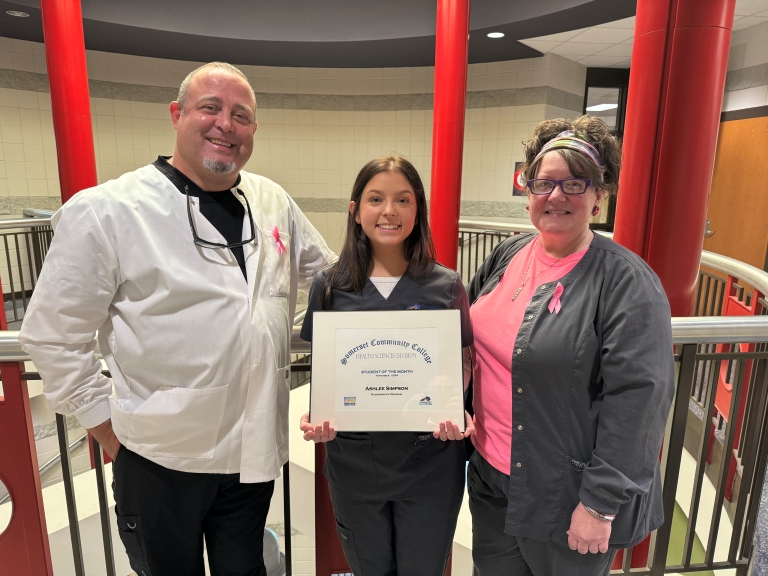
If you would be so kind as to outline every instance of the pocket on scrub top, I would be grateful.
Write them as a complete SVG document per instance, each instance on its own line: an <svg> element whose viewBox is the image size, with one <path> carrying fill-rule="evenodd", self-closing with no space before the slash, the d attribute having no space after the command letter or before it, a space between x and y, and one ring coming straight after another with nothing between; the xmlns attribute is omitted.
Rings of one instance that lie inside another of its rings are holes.
<svg viewBox="0 0 768 576"><path fill-rule="evenodd" d="M277 297L288 297L290 286L290 252L279 252L277 243L271 231L264 231L264 244L267 252L265 262L266 268L265 272L269 280L270 296ZM280 232L279 234L282 245L288 251L290 250L290 235Z"/></svg>
<svg viewBox="0 0 768 576"><path fill-rule="evenodd" d="M569 480L566 485L566 489L563 494L563 498L565 498L564 509L569 510L569 516L573 510L578 504L580 500L579 495L583 478L583 472L590 462L569 456L565 458L567 468L566 473Z"/></svg>
<svg viewBox="0 0 768 576"><path fill-rule="evenodd" d="M130 415L130 440L136 445L141 447L142 455L146 457L162 457L199 459L209 459L213 457L219 430L223 419L228 387L224 386L204 389L189 389L177 387L164 387L150 395L148 399Z"/></svg>

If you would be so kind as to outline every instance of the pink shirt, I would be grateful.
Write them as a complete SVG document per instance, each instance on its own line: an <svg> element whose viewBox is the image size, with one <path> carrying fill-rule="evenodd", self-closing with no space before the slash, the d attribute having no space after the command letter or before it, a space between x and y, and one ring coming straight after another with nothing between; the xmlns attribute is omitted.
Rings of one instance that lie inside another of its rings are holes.
<svg viewBox="0 0 768 576"><path fill-rule="evenodd" d="M475 432L471 437L474 446L493 467L507 475L510 474L512 426L512 365L514 344L530 299L538 286L561 279L576 266L587 250L580 251L559 260L547 256L542 249L538 237L527 245L512 259L495 289L480 298L470 309L474 333L473 356L473 404L475 416ZM513 301L513 296L523 282L524 278L528 279ZM545 305L539 314L551 314Z"/></svg>

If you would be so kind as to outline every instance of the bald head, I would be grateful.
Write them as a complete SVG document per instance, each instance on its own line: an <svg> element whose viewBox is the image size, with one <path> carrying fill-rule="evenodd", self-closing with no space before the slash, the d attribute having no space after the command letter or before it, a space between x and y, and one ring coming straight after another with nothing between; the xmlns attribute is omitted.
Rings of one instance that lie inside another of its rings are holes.
<svg viewBox="0 0 768 576"><path fill-rule="evenodd" d="M216 61L202 65L188 74L180 86L177 101L179 103L182 113L186 111L191 86L194 79L202 73L216 70L229 73L237 76L244 80L250 89L253 101L253 109L255 112L256 106L256 100L255 93L247 78L243 72L233 65L223 62Z"/></svg>

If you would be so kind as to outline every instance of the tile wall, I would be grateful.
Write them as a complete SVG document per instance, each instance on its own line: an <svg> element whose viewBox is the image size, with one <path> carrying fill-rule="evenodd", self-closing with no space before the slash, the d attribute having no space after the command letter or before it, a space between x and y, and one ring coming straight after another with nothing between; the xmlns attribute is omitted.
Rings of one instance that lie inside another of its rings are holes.
<svg viewBox="0 0 768 576"><path fill-rule="evenodd" d="M335 248L338 244L348 192L359 168L372 156L397 152L412 160L429 188L431 156L433 68L320 69L241 66L257 91L259 124L254 153L245 169L270 177L285 187ZM515 162L520 160L521 142L544 117L576 116L581 110L586 68L555 55L532 59L469 66L462 198L464 215L526 218L521 199L511 197L511 180ZM158 154L172 154L175 133L168 118L168 105L184 77L197 63L120 55L89 51L87 55L99 183L153 161ZM26 207L57 208L60 203L55 147L43 45L0 37L0 214L18 214Z"/></svg>

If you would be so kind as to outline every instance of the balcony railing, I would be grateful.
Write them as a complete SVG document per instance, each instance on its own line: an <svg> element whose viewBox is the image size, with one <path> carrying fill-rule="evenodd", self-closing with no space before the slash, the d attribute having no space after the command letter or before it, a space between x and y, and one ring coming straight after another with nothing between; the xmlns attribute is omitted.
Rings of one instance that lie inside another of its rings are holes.
<svg viewBox="0 0 768 576"><path fill-rule="evenodd" d="M744 575L749 564L768 456L768 315L765 295L768 290L768 274L738 261L704 252L698 286L695 317L672 319L678 392L669 419L662 457L665 523L651 539L650 548L625 551L617 560L612 573L650 575L732 570ZM17 508L5 534L0 535L0 566L4 556L15 552L3 542L24 542L26 547L38 545L45 554L47 540L43 530L29 530L30 522L43 517L37 492L27 485L39 485L34 438L28 435L11 456L30 470L28 477L8 472L10 465L0 444L0 479L7 483ZM12 426L30 427L26 382L40 376L25 372L21 363L28 359L19 348L16 331L0 333L0 372L5 398L0 396L0 433ZM512 234L534 230L531 226L491 222L461 221L459 267L466 282L497 243ZM78 574L84 572L65 419L56 417L74 560ZM103 463L96 448L94 455L102 528L106 574L115 574ZM51 237L46 219L32 221L13 222L19 234L30 234L33 227L49 234L38 250L31 241L18 242L20 258L41 263ZM297 337L302 314L297 315L292 341L294 388L307 383L310 364L309 346ZM291 575L290 504L288 474L284 475L287 571ZM21 315L26 301L19 295ZM39 251L28 257L28 246Z"/></svg>
<svg viewBox="0 0 768 576"><path fill-rule="evenodd" d="M0 250L4 252L4 257L0 258L0 266L3 270L2 293L5 304L4 315L13 328L19 326L42 267L43 262L53 236L50 220L50 213L46 211L41 218L23 218L0 220Z"/></svg>

